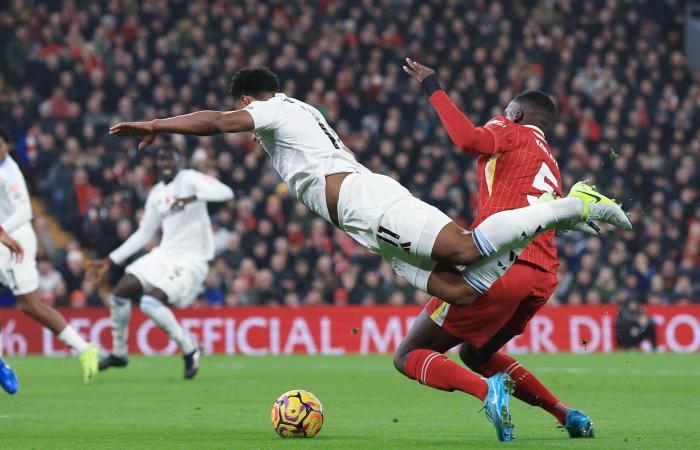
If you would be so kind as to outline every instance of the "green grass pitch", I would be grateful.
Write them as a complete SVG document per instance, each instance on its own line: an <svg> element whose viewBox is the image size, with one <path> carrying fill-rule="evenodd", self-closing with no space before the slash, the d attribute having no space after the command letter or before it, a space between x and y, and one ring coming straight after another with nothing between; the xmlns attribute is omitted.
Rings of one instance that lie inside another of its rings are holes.
<svg viewBox="0 0 700 450"><path fill-rule="evenodd" d="M402 377L393 368L389 356L304 357L205 357L196 380L183 381L180 357L158 358L132 357L128 369L113 369L102 374L92 386L83 386L77 359L33 357L8 359L21 378L20 392L14 396L0 394L0 447L10 449L111 449L306 448L419 449L473 448L576 449L699 448L696 418L700 416L700 355L619 353L609 354L523 356L520 360L566 402L589 413L595 422L597 438L589 440L573 440L555 427L554 419L546 413L515 400L512 405L516 440L509 444L496 442L494 430L480 411L480 402L464 394L439 392ZM272 431L269 416L271 407L278 394L300 386L316 394L325 406L325 422L321 433L313 439L282 439Z"/></svg>

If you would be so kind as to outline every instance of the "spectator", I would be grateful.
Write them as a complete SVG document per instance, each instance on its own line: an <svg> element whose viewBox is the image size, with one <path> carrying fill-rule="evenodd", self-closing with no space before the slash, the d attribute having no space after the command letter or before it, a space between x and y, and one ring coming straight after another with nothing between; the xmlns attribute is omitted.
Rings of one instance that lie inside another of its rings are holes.
<svg viewBox="0 0 700 450"><path fill-rule="evenodd" d="M451 96L475 123L483 123L519 91L536 87L556 96L560 117L547 138L559 162L566 190L576 179L589 178L622 201L632 213L634 232L604 231L601 239L587 239L575 233L559 238L560 284L552 302L575 304L620 302L626 299L680 304L700 302L700 222L698 162L700 151L700 89L684 58L680 33L683 17L682 2L601 2L493 1L487 9L471 2L405 0L389 15L384 1L314 2L308 0L269 6L261 0L230 2L157 3L168 15L153 15L154 2L97 2L76 13L73 3L16 0L4 15L5 39L0 44L5 95L0 96L0 119L18 138L15 151L27 171L31 188L63 228L79 241L80 248L57 249L40 215L36 223L44 253L46 297L68 303L68 296L59 296L64 278L69 292L84 291L89 305L97 302L66 263L66 254L77 249L102 257L126 239L138 224L147 192L154 183L152 155L135 151L133 141L113 139L105 131L114 121L173 115L199 109L233 109L232 99L224 96L231 72L243 64L263 64L278 72L286 92L319 108L358 159L373 170L391 175L466 227L474 219L476 175L472 159L454 150L419 88L400 72L401 59L411 55L436 68ZM192 166L218 177L235 188L236 199L212 210L217 256L203 301L218 304L422 304L427 297L409 288L390 268L296 202L267 163L265 152L246 135L175 138L174 144L187 151ZM46 24L38 32L33 23Z"/></svg>

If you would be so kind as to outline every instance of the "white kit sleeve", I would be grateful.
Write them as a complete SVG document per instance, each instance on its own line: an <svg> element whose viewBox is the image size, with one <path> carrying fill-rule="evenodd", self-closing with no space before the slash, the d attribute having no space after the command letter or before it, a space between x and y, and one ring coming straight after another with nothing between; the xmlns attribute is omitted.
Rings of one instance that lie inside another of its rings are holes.
<svg viewBox="0 0 700 450"><path fill-rule="evenodd" d="M162 220L161 215L156 211L155 206L151 200L150 194L145 206L143 215L138 228L123 244L112 252L109 256L113 263L120 265L124 263L128 258L143 248L154 236Z"/></svg>

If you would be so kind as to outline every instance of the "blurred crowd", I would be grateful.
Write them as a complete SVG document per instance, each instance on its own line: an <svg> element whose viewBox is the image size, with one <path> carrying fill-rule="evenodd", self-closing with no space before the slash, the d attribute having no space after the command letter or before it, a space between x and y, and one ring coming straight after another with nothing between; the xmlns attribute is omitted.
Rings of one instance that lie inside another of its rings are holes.
<svg viewBox="0 0 700 450"><path fill-rule="evenodd" d="M136 151L136 140L111 138L106 132L111 123L176 115L200 109L234 109L226 90L233 70L248 64L267 65L279 75L284 92L319 107L343 140L371 170L388 174L467 228L474 217L477 192L475 159L456 152L419 87L400 70L405 55L436 68L450 96L478 125L501 112L513 95L535 87L555 95L560 109L559 120L547 136L562 169L565 190L577 180L589 178L632 210L634 232L605 232L600 240L571 233L560 236L560 286L551 302L566 304L618 303L633 300L655 304L700 302L700 213L698 164L700 153L700 82L688 69L683 51L682 1L471 0L245 1L168 0L50 1L13 0L0 11L0 120L15 138L15 153L35 194L64 229L74 237L66 246L56 246L44 216L35 220L40 242L41 291L46 301L77 306L102 304L98 288L84 280L85 258L102 257L123 242L137 226L144 200L154 181L154 155ZM198 305L422 304L428 297L408 286L384 263L294 201L249 134L210 137L174 137L173 142L186 152L189 165L219 178L234 188L236 200L211 207L217 252Z"/></svg>

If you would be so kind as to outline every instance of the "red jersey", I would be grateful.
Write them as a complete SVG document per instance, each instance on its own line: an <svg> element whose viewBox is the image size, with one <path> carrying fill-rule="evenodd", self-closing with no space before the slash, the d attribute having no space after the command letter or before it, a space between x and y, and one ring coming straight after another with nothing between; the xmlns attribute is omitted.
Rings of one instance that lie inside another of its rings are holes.
<svg viewBox="0 0 700 450"><path fill-rule="evenodd" d="M478 216L471 227L475 227L485 219L496 212L524 207L537 202L543 192L553 192L562 197L560 171L542 132L539 128L515 123L501 116L496 116L483 127L493 135L496 152L492 156L483 155L478 158L479 196ZM549 231L538 237L523 249L520 259L537 265L550 272L555 272L558 265L557 249L553 241L554 231Z"/></svg>
<svg viewBox="0 0 700 450"><path fill-rule="evenodd" d="M537 202L540 195L545 192L553 192L561 196L561 175L556 161L542 131L537 127L517 124L501 116L494 117L484 127L475 127L452 103L444 92L440 90L431 95L430 101L438 113L448 133L457 146L469 153L478 155L479 201L478 215L472 226L475 227L485 219L496 212L524 207ZM556 248L553 241L554 231L544 233L526 246L519 259L536 265L554 274L559 263Z"/></svg>

